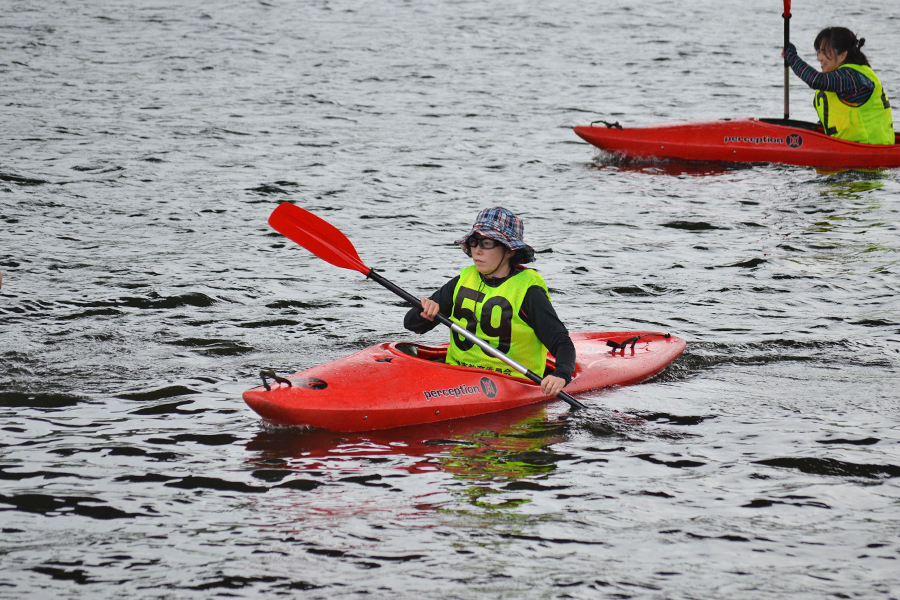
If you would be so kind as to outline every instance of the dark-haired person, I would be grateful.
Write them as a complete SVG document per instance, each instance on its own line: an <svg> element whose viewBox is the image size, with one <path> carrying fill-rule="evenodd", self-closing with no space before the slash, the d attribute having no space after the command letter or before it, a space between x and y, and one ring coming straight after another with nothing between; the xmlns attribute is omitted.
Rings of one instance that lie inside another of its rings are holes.
<svg viewBox="0 0 900 600"><path fill-rule="evenodd" d="M544 376L541 388L545 394L556 397L571 380L576 356L574 344L551 304L546 284L539 273L521 265L534 261L534 250L523 241L524 223L509 210L500 206L482 210L470 232L455 242L473 259L473 264L445 284L429 298L422 298L422 311L413 308L405 316L404 325L408 330L421 334L431 330L438 324L433 320L439 312L536 373ZM524 377L501 361L487 354L478 346L453 332L446 358L447 363L495 370L513 376ZM546 373L548 348L556 361L555 370Z"/></svg>
<svg viewBox="0 0 900 600"><path fill-rule="evenodd" d="M793 45L789 45L783 53L793 71L811 88L818 90L814 98L814 105L826 134L845 140L873 144L895 144L895 138L890 103L881 83L861 50L866 38L859 39L849 29L842 27L830 27L822 30L815 39L814 46L823 72L819 72L801 59Z"/></svg>

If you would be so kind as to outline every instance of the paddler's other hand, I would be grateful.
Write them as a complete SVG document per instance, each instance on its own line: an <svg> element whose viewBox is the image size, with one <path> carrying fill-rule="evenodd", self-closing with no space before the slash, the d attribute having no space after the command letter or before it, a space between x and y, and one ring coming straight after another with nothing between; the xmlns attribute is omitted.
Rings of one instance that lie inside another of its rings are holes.
<svg viewBox="0 0 900 600"><path fill-rule="evenodd" d="M566 384L565 379L552 375L548 375L541 383L541 388L543 393L550 396L556 396L562 391Z"/></svg>
<svg viewBox="0 0 900 600"><path fill-rule="evenodd" d="M420 298L423 310L422 309L421 316L429 321L433 321L439 312L440 308L439 304L430 299L424 298Z"/></svg>

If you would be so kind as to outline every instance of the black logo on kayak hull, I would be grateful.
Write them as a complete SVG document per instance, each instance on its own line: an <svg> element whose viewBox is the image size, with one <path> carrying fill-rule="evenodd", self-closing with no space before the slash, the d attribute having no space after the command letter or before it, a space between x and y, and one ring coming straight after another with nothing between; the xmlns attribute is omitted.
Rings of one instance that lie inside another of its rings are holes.
<svg viewBox="0 0 900 600"><path fill-rule="evenodd" d="M486 377L482 377L480 381L480 385L484 394L489 398L492 399L498 394L498 389L495 383L490 378Z"/></svg>
<svg viewBox="0 0 900 600"><path fill-rule="evenodd" d="M461 396L476 394L483 389L476 387L463 384L452 388L423 391L424 396L426 400L443 397L451 397L458 398Z"/></svg>
<svg viewBox="0 0 900 600"><path fill-rule="evenodd" d="M798 148L802 146L803 140L802 136L798 134L790 134L786 136L786 143L789 147L794 148Z"/></svg>
<svg viewBox="0 0 900 600"><path fill-rule="evenodd" d="M305 388L315 390L321 390L327 388L327 382L315 377L300 377L292 380L295 387Z"/></svg>

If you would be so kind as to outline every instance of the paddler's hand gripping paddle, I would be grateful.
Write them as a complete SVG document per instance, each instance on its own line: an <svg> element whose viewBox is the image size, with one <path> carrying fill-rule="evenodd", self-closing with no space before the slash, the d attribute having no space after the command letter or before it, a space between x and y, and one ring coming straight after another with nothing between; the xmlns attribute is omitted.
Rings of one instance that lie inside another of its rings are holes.
<svg viewBox="0 0 900 600"><path fill-rule="evenodd" d="M393 292L418 309L422 309L420 300L378 274L373 270L363 264L350 240L339 230L323 219L301 208L289 203L282 203L274 210L269 219L270 226L322 259L338 267L355 270ZM477 345L486 353L502 361L534 382L540 385L542 378L538 375L443 315L437 314L437 320L458 334ZM583 404L565 392L561 392L558 397L566 402L574 409L586 408Z"/></svg>

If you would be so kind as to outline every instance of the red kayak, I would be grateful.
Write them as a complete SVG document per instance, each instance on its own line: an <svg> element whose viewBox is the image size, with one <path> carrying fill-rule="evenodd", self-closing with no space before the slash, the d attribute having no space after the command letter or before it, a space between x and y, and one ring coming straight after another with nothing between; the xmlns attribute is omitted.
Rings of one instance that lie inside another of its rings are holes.
<svg viewBox="0 0 900 600"><path fill-rule="evenodd" d="M743 118L638 127L621 127L618 123L576 126L575 133L588 142L618 157L635 160L667 160L712 162L775 163L803 166L834 168L885 168L900 167L900 144L880 145L852 142L825 135L818 124L794 120Z"/></svg>
<svg viewBox="0 0 900 600"><path fill-rule="evenodd" d="M338 431L368 431L468 417L505 410L554 399L542 393L539 385L528 380L481 369L448 365L444 361L448 345L430 346L405 342L386 342L288 377L289 383L275 382L243 392L243 400L266 421L285 426L306 426ZM682 353L686 345L680 338L656 332L623 332L577 333L571 335L577 355L573 379L565 390L571 394L610 386L635 384L661 371Z"/></svg>

